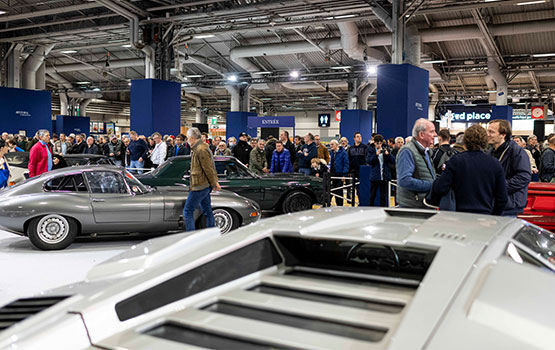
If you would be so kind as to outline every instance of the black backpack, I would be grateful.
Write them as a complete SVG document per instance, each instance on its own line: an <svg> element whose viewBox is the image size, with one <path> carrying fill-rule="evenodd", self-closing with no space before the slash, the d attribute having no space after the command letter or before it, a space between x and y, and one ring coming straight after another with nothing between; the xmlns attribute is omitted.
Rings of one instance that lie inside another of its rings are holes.
<svg viewBox="0 0 555 350"><path fill-rule="evenodd" d="M439 162L435 169L436 173L436 174L440 174L444 171L444 166L449 159L456 154L460 152L451 147L447 150L444 150L440 148L438 148L435 152L432 157L432 161L435 165L435 161L439 156Z"/></svg>

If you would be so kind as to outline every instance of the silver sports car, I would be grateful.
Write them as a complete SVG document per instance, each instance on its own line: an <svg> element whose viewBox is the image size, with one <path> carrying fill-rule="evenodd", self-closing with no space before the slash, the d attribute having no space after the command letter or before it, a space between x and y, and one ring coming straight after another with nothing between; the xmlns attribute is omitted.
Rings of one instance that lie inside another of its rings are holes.
<svg viewBox="0 0 555 350"><path fill-rule="evenodd" d="M44 250L65 249L80 235L135 233L147 233L176 231L183 228L182 210L188 193L187 187L182 186L151 188L142 184L131 174L124 169L113 166L81 166L52 171L0 192L0 226L11 232L28 236L34 246ZM211 194L216 224L224 234L242 225L257 221L260 217L260 209L256 203L238 195L227 191ZM202 227L204 216L198 210L195 214L197 225Z"/></svg>

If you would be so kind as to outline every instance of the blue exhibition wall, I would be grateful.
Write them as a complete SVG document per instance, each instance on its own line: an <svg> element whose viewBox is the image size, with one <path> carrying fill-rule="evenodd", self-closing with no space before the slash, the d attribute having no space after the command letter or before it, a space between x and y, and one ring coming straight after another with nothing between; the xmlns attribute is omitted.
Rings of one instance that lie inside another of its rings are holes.
<svg viewBox="0 0 555 350"><path fill-rule="evenodd" d="M5 132L17 134L21 131L25 131L27 136L32 136L40 129L45 129L52 132L51 93L48 91L40 91L14 88L0 87L0 132Z"/></svg>
<svg viewBox="0 0 555 350"><path fill-rule="evenodd" d="M372 121L373 113L370 111L356 109L358 110L342 110L341 112L340 133L341 137L346 137L349 141L350 144L353 144L354 132L360 132L362 137L362 142L366 143L370 140L372 132Z"/></svg>
<svg viewBox="0 0 555 350"><path fill-rule="evenodd" d="M385 138L401 136L404 137L411 135L413 126L415 121L420 118L428 118L429 78L429 71L408 64L386 64L378 66L377 85L377 125L378 133L382 134Z"/></svg>
<svg viewBox="0 0 555 350"><path fill-rule="evenodd" d="M257 137L257 127L249 128L249 117L255 117L258 115L256 113L248 112L226 112L226 138L233 137L238 138L241 132L245 132L252 137Z"/></svg>
<svg viewBox="0 0 555 350"><path fill-rule="evenodd" d="M131 129L142 135L150 136L153 132L158 131L163 135L165 134L176 135L180 133L181 119L181 86L179 83L161 80L149 79L133 80L131 83L131 112L130 125Z"/></svg>
<svg viewBox="0 0 555 350"><path fill-rule="evenodd" d="M89 137L90 129L90 118L83 116L74 116L56 115L56 126L55 131L58 135L62 133L68 135L72 133L77 134L85 133Z"/></svg>

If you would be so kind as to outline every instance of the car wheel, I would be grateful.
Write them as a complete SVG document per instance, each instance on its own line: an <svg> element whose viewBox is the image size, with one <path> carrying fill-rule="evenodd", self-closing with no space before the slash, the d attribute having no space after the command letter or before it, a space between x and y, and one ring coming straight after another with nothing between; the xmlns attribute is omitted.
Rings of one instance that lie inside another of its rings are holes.
<svg viewBox="0 0 555 350"><path fill-rule="evenodd" d="M283 202L282 208L284 213L289 213L307 210L312 208L312 201L311 197L307 194L303 192L299 191L295 191L288 194L285 198Z"/></svg>
<svg viewBox="0 0 555 350"><path fill-rule="evenodd" d="M31 242L34 246L42 250L60 250L65 248L71 244L76 238L78 230L78 226L75 220L56 214L51 214L32 219L28 227L28 235Z"/></svg>
<svg viewBox="0 0 555 350"><path fill-rule="evenodd" d="M219 208L213 210L216 227L219 227L222 233L223 234L227 233L239 227L239 223L240 221L238 217L234 212L225 209Z"/></svg>

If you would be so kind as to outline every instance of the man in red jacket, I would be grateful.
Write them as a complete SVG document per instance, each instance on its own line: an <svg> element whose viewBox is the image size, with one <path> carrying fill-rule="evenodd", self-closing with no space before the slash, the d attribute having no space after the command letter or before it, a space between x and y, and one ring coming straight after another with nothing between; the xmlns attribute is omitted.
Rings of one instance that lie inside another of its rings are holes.
<svg viewBox="0 0 555 350"><path fill-rule="evenodd" d="M29 171L29 177L39 176L43 173L50 171L52 168L52 151L50 147L50 135L48 130L43 129L38 131L38 135L39 141L31 148L30 153L28 165Z"/></svg>

